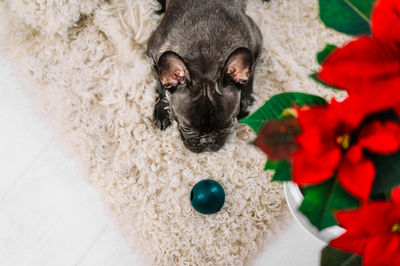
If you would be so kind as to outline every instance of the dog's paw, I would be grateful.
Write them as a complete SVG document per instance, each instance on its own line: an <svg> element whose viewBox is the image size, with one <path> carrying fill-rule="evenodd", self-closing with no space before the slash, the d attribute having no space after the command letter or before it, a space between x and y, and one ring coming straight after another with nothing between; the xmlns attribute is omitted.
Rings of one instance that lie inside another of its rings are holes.
<svg viewBox="0 0 400 266"><path fill-rule="evenodd" d="M160 100L158 100L155 105L153 115L153 119L158 128L162 130L164 130L172 124L171 117L170 118L169 104L164 101Z"/></svg>

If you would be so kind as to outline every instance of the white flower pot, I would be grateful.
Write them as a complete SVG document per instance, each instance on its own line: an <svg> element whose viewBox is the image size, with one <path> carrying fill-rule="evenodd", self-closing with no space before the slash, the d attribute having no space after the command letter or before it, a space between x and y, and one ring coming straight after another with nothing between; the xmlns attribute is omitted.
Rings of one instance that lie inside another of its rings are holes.
<svg viewBox="0 0 400 266"><path fill-rule="evenodd" d="M291 212L295 219L306 231L310 233L319 240L327 244L333 239L341 235L345 230L338 226L333 226L320 231L310 223L306 216L299 211L298 209L304 197L299 188L295 183L291 182L284 182L284 191L287 203Z"/></svg>

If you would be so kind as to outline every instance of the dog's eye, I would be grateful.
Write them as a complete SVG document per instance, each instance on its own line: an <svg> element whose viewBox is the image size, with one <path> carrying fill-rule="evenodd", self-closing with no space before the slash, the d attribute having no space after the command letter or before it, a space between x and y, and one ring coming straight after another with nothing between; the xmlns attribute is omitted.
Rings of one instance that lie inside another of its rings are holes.
<svg viewBox="0 0 400 266"><path fill-rule="evenodd" d="M186 81L184 80L182 81L175 86L174 86L171 84L167 84L163 86L163 87L171 93L175 92L178 88L182 87L187 85Z"/></svg>
<svg viewBox="0 0 400 266"><path fill-rule="evenodd" d="M163 86L164 88L165 89L171 93L173 93L175 90L176 92L176 90L179 85L175 86L170 85L172 84L168 84Z"/></svg>
<svg viewBox="0 0 400 266"><path fill-rule="evenodd" d="M236 87L241 88L245 86L247 84L237 82L233 82L233 83Z"/></svg>
<svg viewBox="0 0 400 266"><path fill-rule="evenodd" d="M226 85L231 84L240 89L241 88L245 85L245 84L237 82L234 81L230 75L225 74L224 76L223 83Z"/></svg>

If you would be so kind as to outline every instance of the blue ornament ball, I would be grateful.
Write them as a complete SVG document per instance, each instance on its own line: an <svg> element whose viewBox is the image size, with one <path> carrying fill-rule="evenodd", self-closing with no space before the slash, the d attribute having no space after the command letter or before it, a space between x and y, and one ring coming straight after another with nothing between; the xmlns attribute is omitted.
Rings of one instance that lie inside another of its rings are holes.
<svg viewBox="0 0 400 266"><path fill-rule="evenodd" d="M191 191L190 198L192 206L199 212L203 214L212 214L218 212L222 207L224 203L225 199L225 193L221 185L217 182L213 180L209 179L205 179L195 184Z"/></svg>

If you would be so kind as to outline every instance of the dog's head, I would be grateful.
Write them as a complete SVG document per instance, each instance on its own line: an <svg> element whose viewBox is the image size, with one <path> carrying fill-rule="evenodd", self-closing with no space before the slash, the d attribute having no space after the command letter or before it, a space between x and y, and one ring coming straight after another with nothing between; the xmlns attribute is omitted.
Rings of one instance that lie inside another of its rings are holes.
<svg viewBox="0 0 400 266"><path fill-rule="evenodd" d="M180 134L185 145L188 149L194 152L201 152L205 150L217 151L223 146L235 122L240 109L241 91L246 85L251 77L252 66L254 60L251 52L245 48L239 48L234 51L218 66L208 66L206 61L200 64L186 63L178 54L171 52L167 52L162 55L157 65L157 69L160 81L170 98L170 107L171 117L177 121Z"/></svg>

